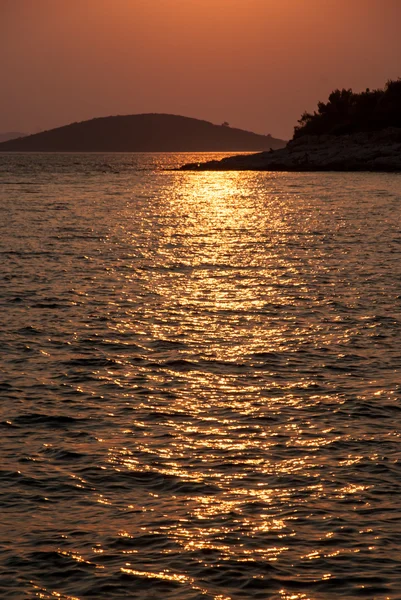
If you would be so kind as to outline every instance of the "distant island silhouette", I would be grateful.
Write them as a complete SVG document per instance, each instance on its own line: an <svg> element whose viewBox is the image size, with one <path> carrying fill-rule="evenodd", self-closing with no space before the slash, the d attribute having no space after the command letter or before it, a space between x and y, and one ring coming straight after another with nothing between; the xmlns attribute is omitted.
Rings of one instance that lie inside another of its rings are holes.
<svg viewBox="0 0 401 600"><path fill-rule="evenodd" d="M285 148L253 155L228 157L220 161L182 165L184 170L245 170L312 171L326 170L337 171L401 171L401 79L388 81L384 89L355 93L350 89L335 90L330 95L327 103L319 102L316 110L313 114L304 112L294 130L294 135Z"/></svg>
<svg viewBox="0 0 401 600"><path fill-rule="evenodd" d="M28 134L25 133L17 132L0 132L0 143L6 141L11 140L17 138L24 137Z"/></svg>
<svg viewBox="0 0 401 600"><path fill-rule="evenodd" d="M221 125L216 125L203 120L175 115L153 113L122 116L103 117L75 123L24 137L0 143L0 151L39 152L179 152L214 151L218 152L245 151L256 151L283 148L287 142L268 135L261 135L232 127L226 122Z"/></svg>

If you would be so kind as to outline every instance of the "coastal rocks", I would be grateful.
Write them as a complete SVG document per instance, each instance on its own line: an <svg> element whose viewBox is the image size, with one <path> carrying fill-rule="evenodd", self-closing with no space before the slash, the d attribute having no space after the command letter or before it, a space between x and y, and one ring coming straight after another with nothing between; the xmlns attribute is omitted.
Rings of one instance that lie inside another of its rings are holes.
<svg viewBox="0 0 401 600"><path fill-rule="evenodd" d="M385 130L364 132L340 136L329 135L313 136L303 136L289 142L285 148L273 151L249 155L234 156L218 161L182 165L181 169L186 170L264 170L289 171L401 171L401 128L390 128Z"/></svg>

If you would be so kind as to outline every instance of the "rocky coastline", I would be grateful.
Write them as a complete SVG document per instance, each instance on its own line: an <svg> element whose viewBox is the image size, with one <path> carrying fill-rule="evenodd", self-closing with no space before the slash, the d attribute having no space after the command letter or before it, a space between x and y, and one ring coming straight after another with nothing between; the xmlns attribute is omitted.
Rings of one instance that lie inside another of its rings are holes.
<svg viewBox="0 0 401 600"><path fill-rule="evenodd" d="M256 154L238 155L203 163L192 163L183 165L180 169L197 171L212 170L245 170L268 171L360 171L393 172L401 171L401 128L388 128L383 130L362 132L346 135L304 135L290 141L283 149L260 152Z"/></svg>

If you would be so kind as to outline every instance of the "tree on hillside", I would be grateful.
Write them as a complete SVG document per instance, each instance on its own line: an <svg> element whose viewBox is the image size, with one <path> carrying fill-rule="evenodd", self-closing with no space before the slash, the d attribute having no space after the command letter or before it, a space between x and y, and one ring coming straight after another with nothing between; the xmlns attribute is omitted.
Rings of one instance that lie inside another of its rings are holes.
<svg viewBox="0 0 401 600"><path fill-rule="evenodd" d="M306 135L316 135L329 134L338 135L362 131L376 130L389 127L401 127L401 79L393 81L389 80L383 90L367 90L361 93L355 93L350 89L334 90L329 96L327 103L318 102L317 109L313 114L304 112L298 121L299 125L294 128L294 139Z"/></svg>

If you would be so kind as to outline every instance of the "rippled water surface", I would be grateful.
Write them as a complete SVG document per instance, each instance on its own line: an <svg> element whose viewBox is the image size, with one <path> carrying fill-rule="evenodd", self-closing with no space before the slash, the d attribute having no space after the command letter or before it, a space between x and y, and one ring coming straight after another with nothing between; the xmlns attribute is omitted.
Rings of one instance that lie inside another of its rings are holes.
<svg viewBox="0 0 401 600"><path fill-rule="evenodd" d="M224 600L255 599L299 600L401 598L401 445L401 176L388 174L192 173L164 169L199 159L196 155L4 155L0 157L0 409L0 598Z"/></svg>

